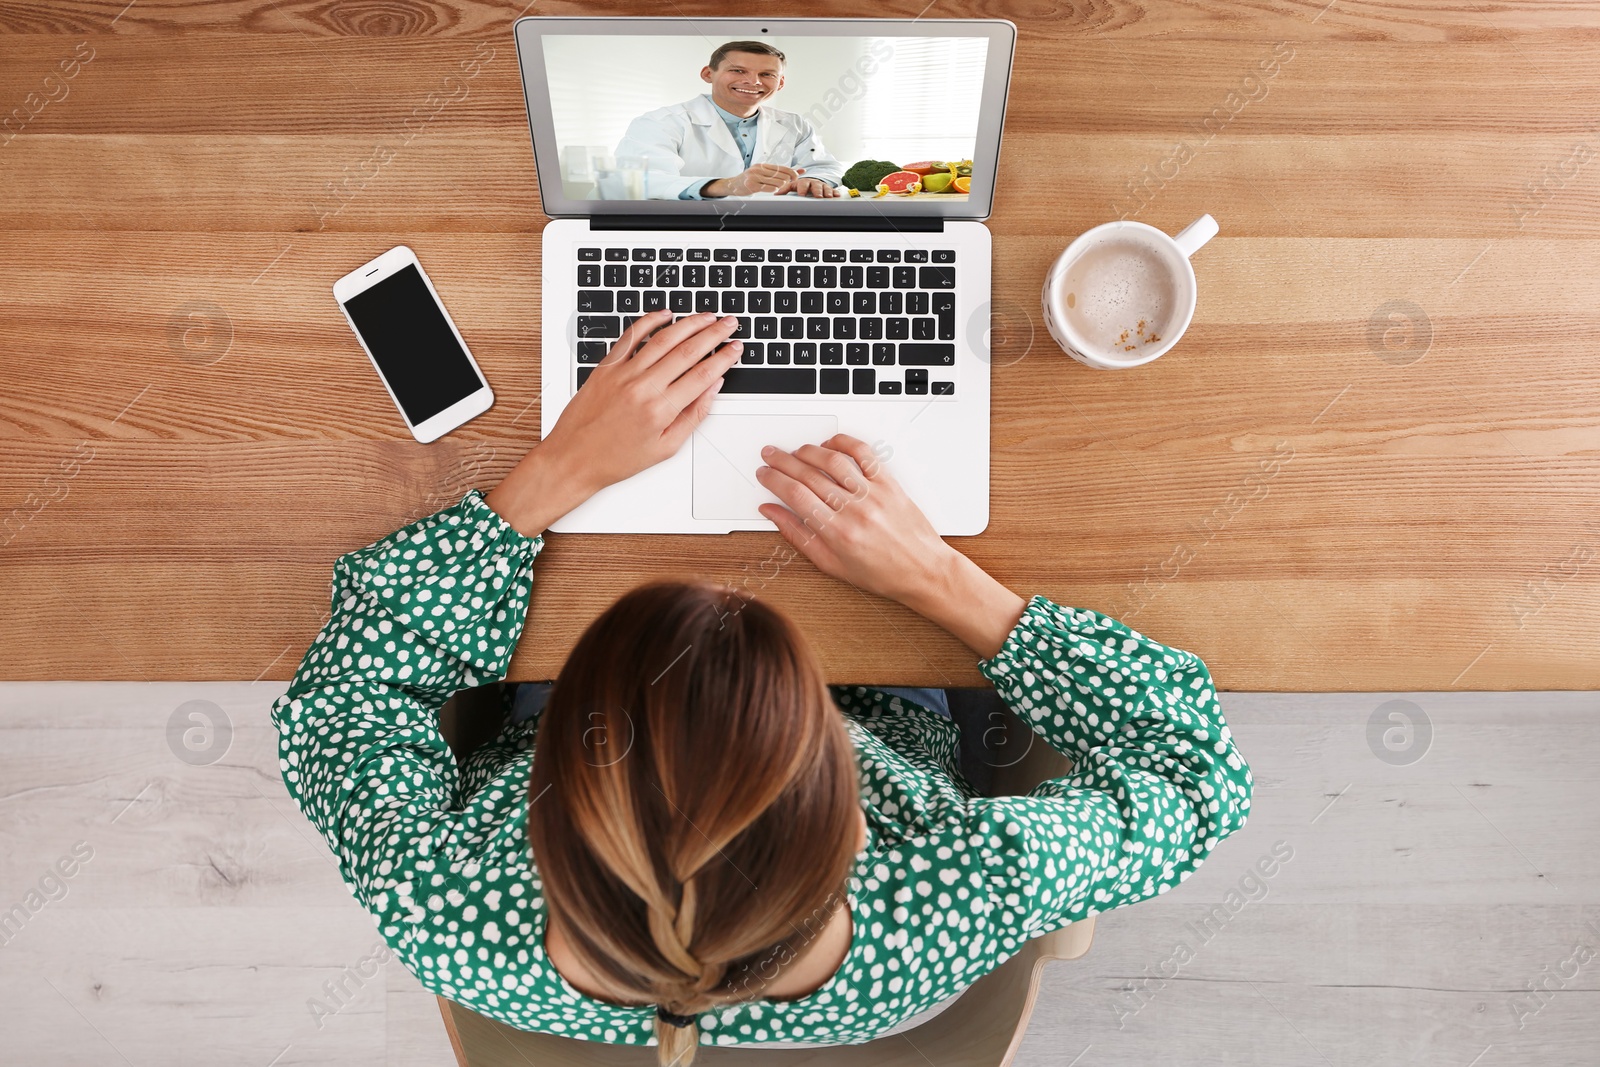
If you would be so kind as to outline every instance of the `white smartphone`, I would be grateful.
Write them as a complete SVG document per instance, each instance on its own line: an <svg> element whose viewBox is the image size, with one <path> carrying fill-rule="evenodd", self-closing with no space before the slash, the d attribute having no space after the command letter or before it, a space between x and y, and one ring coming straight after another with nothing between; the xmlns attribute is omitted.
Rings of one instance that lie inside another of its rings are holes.
<svg viewBox="0 0 1600 1067"><path fill-rule="evenodd" d="M386 252L335 282L334 295L410 430L419 442L428 443L490 408L494 395L412 249L402 244Z"/></svg>

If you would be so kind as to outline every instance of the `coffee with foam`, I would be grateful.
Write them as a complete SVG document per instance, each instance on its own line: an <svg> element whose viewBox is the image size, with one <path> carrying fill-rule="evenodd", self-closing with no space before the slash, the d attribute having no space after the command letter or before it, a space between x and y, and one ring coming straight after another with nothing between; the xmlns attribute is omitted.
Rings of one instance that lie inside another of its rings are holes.
<svg viewBox="0 0 1600 1067"><path fill-rule="evenodd" d="M1045 323L1052 337L1069 356L1094 369L1125 369L1149 363L1170 350L1186 332L1197 306L1197 279L1189 258L1219 232L1216 221L1207 213L1173 236L1145 223L1123 219L1094 226L1063 249L1046 274L1041 296Z"/></svg>
<svg viewBox="0 0 1600 1067"><path fill-rule="evenodd" d="M1057 282L1066 317L1076 335L1110 360L1136 360L1149 351L1164 346L1182 302L1175 283L1182 268L1170 263L1164 249L1139 239L1115 238L1096 243L1080 253Z"/></svg>

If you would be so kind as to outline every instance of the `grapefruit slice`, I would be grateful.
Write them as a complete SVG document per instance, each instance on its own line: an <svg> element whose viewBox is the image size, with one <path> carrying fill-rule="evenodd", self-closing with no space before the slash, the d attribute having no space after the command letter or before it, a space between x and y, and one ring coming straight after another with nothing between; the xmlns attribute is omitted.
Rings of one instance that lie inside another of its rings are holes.
<svg viewBox="0 0 1600 1067"><path fill-rule="evenodd" d="M913 171L903 169L885 175L880 181L878 186L879 192L898 193L913 193L919 191L921 187L921 175Z"/></svg>

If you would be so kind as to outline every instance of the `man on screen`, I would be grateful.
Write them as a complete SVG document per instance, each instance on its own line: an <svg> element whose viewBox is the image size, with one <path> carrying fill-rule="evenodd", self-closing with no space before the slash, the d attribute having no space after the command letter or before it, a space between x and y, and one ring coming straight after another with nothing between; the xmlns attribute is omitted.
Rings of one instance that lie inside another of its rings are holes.
<svg viewBox="0 0 1600 1067"><path fill-rule="evenodd" d="M639 157L645 159L649 198L706 199L764 193L838 198L843 166L824 149L814 127L799 114L762 105L784 86L784 54L772 45L757 41L733 41L717 47L699 74L712 91L683 102L655 109L633 120L616 150L617 157Z"/></svg>

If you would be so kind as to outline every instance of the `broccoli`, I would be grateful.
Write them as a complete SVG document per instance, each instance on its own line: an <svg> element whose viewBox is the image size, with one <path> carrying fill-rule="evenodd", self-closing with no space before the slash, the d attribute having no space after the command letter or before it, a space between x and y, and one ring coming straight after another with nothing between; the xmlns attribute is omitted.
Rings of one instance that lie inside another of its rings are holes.
<svg viewBox="0 0 1600 1067"><path fill-rule="evenodd" d="M898 164L881 160L863 160L855 163L844 173L841 180L843 185L865 192L876 191L877 186L884 176L899 169Z"/></svg>

